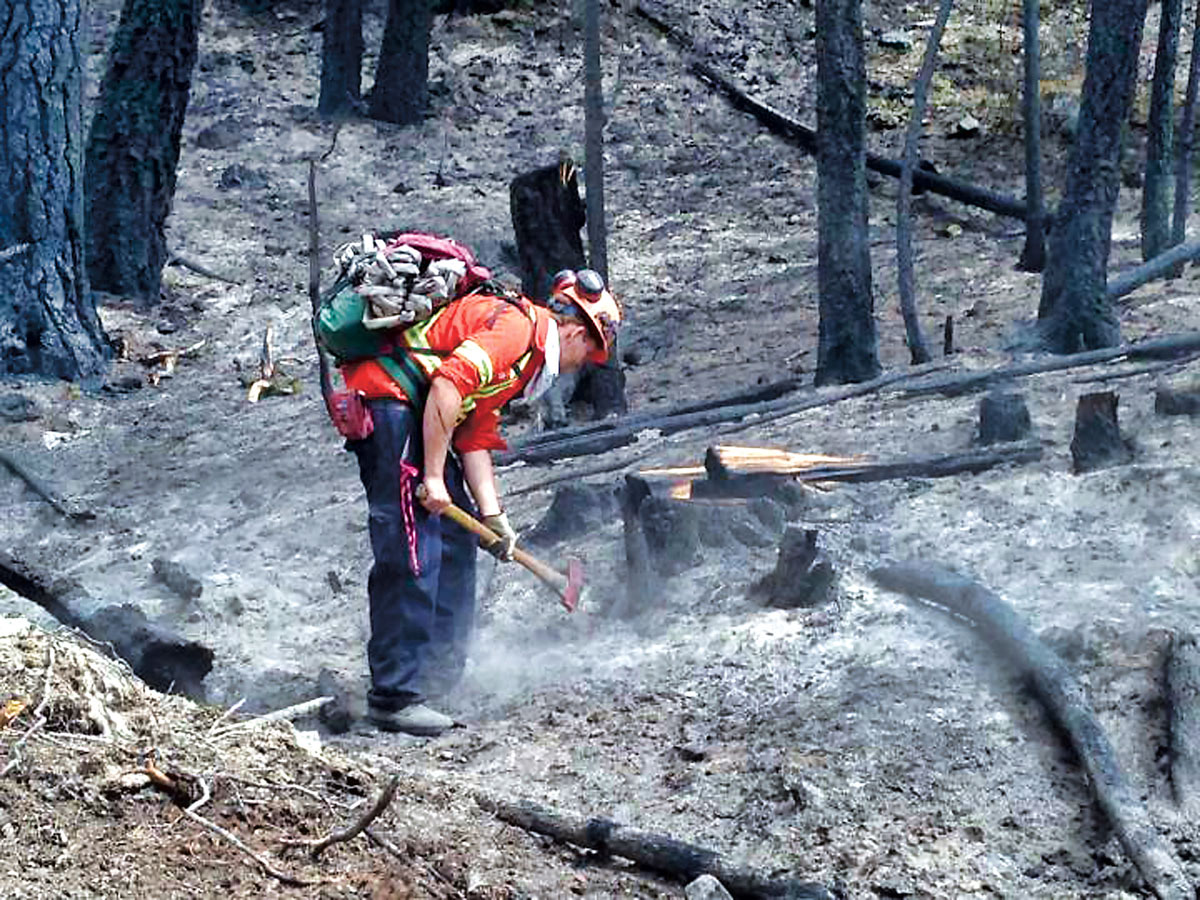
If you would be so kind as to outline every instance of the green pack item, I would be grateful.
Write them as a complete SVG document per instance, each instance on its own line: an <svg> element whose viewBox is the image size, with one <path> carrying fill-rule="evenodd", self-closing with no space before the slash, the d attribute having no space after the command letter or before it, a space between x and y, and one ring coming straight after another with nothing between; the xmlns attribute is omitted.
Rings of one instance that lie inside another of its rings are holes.
<svg viewBox="0 0 1200 900"><path fill-rule="evenodd" d="M339 364L375 357L387 352L394 341L387 331L367 328L364 323L368 302L349 281L340 280L331 290L319 309L316 322L316 332L323 346Z"/></svg>

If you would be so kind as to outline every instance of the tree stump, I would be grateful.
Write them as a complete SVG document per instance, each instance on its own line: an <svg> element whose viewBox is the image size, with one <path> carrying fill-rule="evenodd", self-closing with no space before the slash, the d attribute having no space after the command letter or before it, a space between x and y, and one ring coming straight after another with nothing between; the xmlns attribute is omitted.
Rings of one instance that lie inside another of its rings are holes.
<svg viewBox="0 0 1200 900"><path fill-rule="evenodd" d="M1172 639L1165 667L1165 677L1168 712L1170 779L1173 795L1176 803L1191 822L1200 814L1200 652L1195 635L1178 635Z"/></svg>
<svg viewBox="0 0 1200 900"><path fill-rule="evenodd" d="M554 274L564 269L579 269L587 266L580 232L586 221L585 207L579 193L577 168L569 157L564 156L559 163L518 175L510 182L510 211L521 269L523 294L541 304L547 299ZM582 379L577 375L559 379L542 400L539 410L544 428L564 427L569 421L568 408Z"/></svg>
<svg viewBox="0 0 1200 900"><path fill-rule="evenodd" d="M690 503L666 497L650 495L643 499L638 508L638 517L647 542L651 562L657 574L667 577L679 574L699 563L701 558L700 523L700 513L696 506Z"/></svg>
<svg viewBox="0 0 1200 900"><path fill-rule="evenodd" d="M1079 474L1114 465L1126 463L1132 459L1133 453L1130 443L1121 437L1117 416L1118 396L1112 392L1099 392L1082 395L1078 400L1074 435L1070 445L1073 461L1073 473Z"/></svg>
<svg viewBox="0 0 1200 900"><path fill-rule="evenodd" d="M1032 428L1030 415L1023 394L995 392L983 397L980 404L979 425L979 443L986 445L1023 440L1028 436Z"/></svg>
<svg viewBox="0 0 1200 900"><path fill-rule="evenodd" d="M628 475L619 496L624 528L624 541L626 560L626 576L623 596L616 600L610 613L618 618L628 618L645 608L657 597L661 595L662 583L661 578L651 563L651 553L640 515L641 507L650 494L650 488L645 480L635 475Z"/></svg>
<svg viewBox="0 0 1200 900"><path fill-rule="evenodd" d="M1179 389L1175 389L1165 384L1161 384L1156 387L1155 412L1161 415L1195 415L1200 414L1200 386L1195 385Z"/></svg>
<svg viewBox="0 0 1200 900"><path fill-rule="evenodd" d="M617 497L611 485L597 486L577 483L562 485L556 489L548 510L532 529L522 536L523 543L532 546L548 547L559 542L589 535L613 521L618 509Z"/></svg>
<svg viewBox="0 0 1200 900"><path fill-rule="evenodd" d="M835 576L832 564L821 557L818 548L818 531L790 523L785 530L780 546L775 569L754 585L749 594L771 608L815 607L829 599Z"/></svg>

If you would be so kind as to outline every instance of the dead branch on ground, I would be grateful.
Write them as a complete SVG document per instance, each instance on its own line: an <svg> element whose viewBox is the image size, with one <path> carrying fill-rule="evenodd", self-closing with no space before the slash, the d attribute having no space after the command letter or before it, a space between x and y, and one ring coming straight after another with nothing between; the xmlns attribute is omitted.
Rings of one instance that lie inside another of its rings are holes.
<svg viewBox="0 0 1200 900"><path fill-rule="evenodd" d="M1151 890L1161 900L1194 900L1195 894L1167 843L1161 838L1121 770L1111 744L1092 711L1084 689L1061 660L1002 598L973 581L929 562L914 561L878 567L870 575L882 588L935 603L968 619L1016 665L1021 675L1027 679L1053 721L1061 728L1084 769L1097 802L1119 840Z"/></svg>
<svg viewBox="0 0 1200 900"><path fill-rule="evenodd" d="M0 464L19 478L36 494L47 503L59 514L66 518L78 521L95 519L95 513L89 510L75 511L68 509L52 490L43 483L7 451L0 450Z"/></svg>
<svg viewBox="0 0 1200 900"><path fill-rule="evenodd" d="M306 886L312 883L277 869L267 858L250 847L234 834L195 811L193 807L201 805L199 801L194 801L185 806L179 806L183 815L232 846L253 860L264 872L282 883L293 886ZM148 777L152 783L168 792L177 803L180 792L178 780L159 769L152 758L144 761L143 768L138 771ZM209 791L205 784L202 800L207 799Z"/></svg>
<svg viewBox="0 0 1200 900"><path fill-rule="evenodd" d="M398 787L399 780L398 776L393 775L370 806L350 825L342 829L336 829L322 838L309 840L284 840L285 845L307 847L311 857L315 859L326 849L333 844L349 841L364 831L390 804Z"/></svg>
<svg viewBox="0 0 1200 900"><path fill-rule="evenodd" d="M901 389L903 396L917 397L935 393L952 396L970 393L990 387L998 382L1020 377L1109 362L1120 359L1169 358L1200 351L1200 332L1186 332L1170 336L1066 355L1053 356L976 372L960 373L918 381L915 385Z"/></svg>
<svg viewBox="0 0 1200 900"><path fill-rule="evenodd" d="M660 834L636 830L604 818L590 818L528 802L512 802L476 794L476 803L509 824L607 855L623 857L648 868L688 882L705 873L717 878L735 898L792 898L796 900L829 900L830 894L820 883L770 878L724 860L718 853Z"/></svg>
<svg viewBox="0 0 1200 900"><path fill-rule="evenodd" d="M177 254L172 254L166 265L187 269L197 274L229 284L238 285L239 281L216 272L194 261Z"/></svg>
<svg viewBox="0 0 1200 900"><path fill-rule="evenodd" d="M5 777L20 764L22 748L33 735L46 724L47 720L44 713L50 699L55 658L54 648L52 644L47 644L47 662L42 694L41 698L33 714L34 720L24 733L10 746L8 751L9 759L0 773L0 778Z"/></svg>
<svg viewBox="0 0 1200 900"><path fill-rule="evenodd" d="M1169 275L1182 263L1194 260L1200 256L1200 241L1177 245L1140 265L1110 280L1105 293L1105 302L1112 303L1122 298L1151 281Z"/></svg>
<svg viewBox="0 0 1200 900"><path fill-rule="evenodd" d="M747 94L731 80L703 62L696 60L688 66L695 75L715 88L729 100L733 106L752 115L775 133L793 142L812 155L816 153L817 131L793 120L777 110ZM1003 216L1025 220L1028 215L1025 204L1015 199L947 178L919 168L913 171L913 188L926 190ZM695 53L694 43L683 31L667 22L661 15L650 10L646 3L640 1L635 9L637 13L686 52ZM901 177L901 163L868 152L866 162L868 168L893 178Z"/></svg>
<svg viewBox="0 0 1200 900"><path fill-rule="evenodd" d="M234 733L247 731L263 724L278 721L299 719L317 712L325 705L332 702L335 698L331 696L323 696L283 708L246 720L238 722L219 728L214 725L208 733L214 737L222 737ZM240 702L226 714L227 715L240 706Z"/></svg>

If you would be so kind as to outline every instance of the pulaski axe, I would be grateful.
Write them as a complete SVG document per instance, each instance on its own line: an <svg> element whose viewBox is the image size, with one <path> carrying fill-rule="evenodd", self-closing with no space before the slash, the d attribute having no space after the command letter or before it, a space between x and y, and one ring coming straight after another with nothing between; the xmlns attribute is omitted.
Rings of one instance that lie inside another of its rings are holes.
<svg viewBox="0 0 1200 900"><path fill-rule="evenodd" d="M567 612L574 612L580 600L584 583L583 565L580 560L572 558L567 561L567 572L563 574L534 557L520 547L514 547L513 559L531 572L554 590ZM502 540L495 532L453 503L442 510L443 514L462 527L478 536L486 546Z"/></svg>

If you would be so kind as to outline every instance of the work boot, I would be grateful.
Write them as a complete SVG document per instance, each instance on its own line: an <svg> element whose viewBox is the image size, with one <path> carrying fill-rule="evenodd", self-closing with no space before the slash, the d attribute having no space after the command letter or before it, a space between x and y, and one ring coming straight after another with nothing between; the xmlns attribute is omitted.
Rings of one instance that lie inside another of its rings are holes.
<svg viewBox="0 0 1200 900"><path fill-rule="evenodd" d="M406 706L397 710L386 710L375 707L368 707L368 720L380 730L391 732L401 732L417 736L437 736L454 725L453 719L422 704L418 703Z"/></svg>

